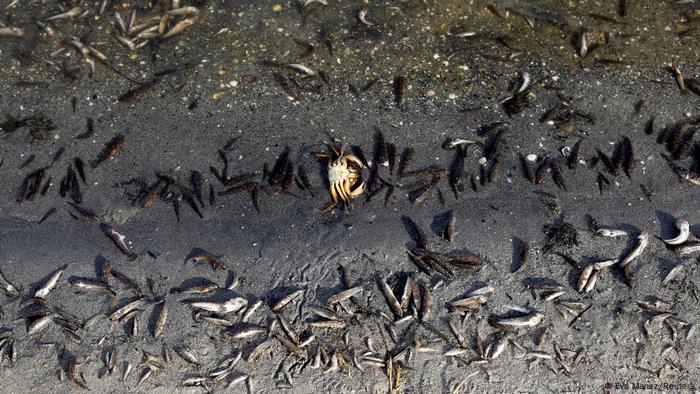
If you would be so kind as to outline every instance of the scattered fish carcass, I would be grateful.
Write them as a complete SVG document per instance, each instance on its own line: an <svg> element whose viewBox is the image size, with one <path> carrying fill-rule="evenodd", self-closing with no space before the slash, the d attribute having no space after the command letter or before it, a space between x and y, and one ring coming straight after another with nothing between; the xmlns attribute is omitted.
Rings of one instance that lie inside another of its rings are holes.
<svg viewBox="0 0 700 394"><path fill-rule="evenodd" d="M444 340L440 335L445 328L438 323L443 308L433 308L433 303L444 300L442 288L463 285L463 277L455 267L464 267L471 271L492 265L488 259L461 251L450 254L438 252L442 246L440 240L428 240L424 231L411 220L415 228L411 237L416 244L409 254L417 263L419 271L381 276L377 280L378 288L384 299L378 308L376 293L365 282L354 286L344 283L344 290L327 292L316 301L318 306L311 306L306 297L315 293L310 287L289 293L268 303L277 318L270 323L270 314L263 300L254 301L236 297L236 306L228 306L220 296L236 291L238 280L232 279L231 284L219 287L215 282L194 286L181 286L176 293L193 294L217 294L210 299L188 302L195 311L195 322L205 321L214 326L221 326L236 339L264 340L255 346L250 358L264 360L278 356L280 352L302 355L319 368L323 363L324 370L329 373L353 367L372 366L384 370L394 389L400 387L401 370L411 372L411 355L432 353L432 346L422 346L410 330L420 330L431 340ZM407 147L400 157L397 170L393 171L397 147L382 138L377 156L368 162L357 155L358 161L376 173L377 184L367 189L375 192L386 188L388 202L394 190L402 190L403 185L396 181L401 178L428 177L412 187L410 200L416 203L425 202L430 195L438 194L444 202L438 181L447 178L456 195L463 192L466 179L470 177L476 191L476 181L496 181L499 166L506 172L509 164L499 160L498 149L488 149L490 167L475 179L464 171L464 147L473 144L474 140L462 138L448 140L444 147L456 150L456 165L448 171L442 166L423 167L413 171L409 167L415 153L414 147ZM131 50L142 47L144 42L160 43L160 39L180 34L197 20L201 10L192 7L180 7L178 2L140 19L136 11L127 25L117 11L114 16L121 31L116 38ZM571 373L574 351L561 350L554 344L555 356L545 350L520 347L514 333L497 331L484 343L479 338L476 365L505 357L509 344L521 350L527 360L556 360L567 373ZM130 302L121 308L111 308L113 320L129 320L135 323L135 312L155 303L157 309L154 336L169 335L163 331L168 313L177 314L181 304L146 297L135 282L117 271L110 270L104 277L113 276L137 297L135 307ZM191 186L177 182L176 178L159 177L151 186L139 204L144 208L151 207L158 198L171 192L168 202L185 201L197 212L204 207L202 194L202 174L193 174ZM584 267L577 285L582 292L591 292L600 275L619 261L623 269L638 258L649 244L649 234L643 239L635 239L634 232L610 229L597 229L596 234L605 237L630 236L632 241L638 242L632 251L618 260L603 261ZM227 194L248 192L257 211L261 193L283 190L275 187L286 182L272 182L279 175L294 174L293 167L286 167L273 176L262 176L276 185L267 187L252 180L260 175L252 172L230 177L227 170L215 177L228 187ZM181 383L186 386L200 386L208 390L214 384L231 376L230 384L253 383L249 375L232 373L234 361L222 364L208 372L184 377ZM362 323L374 318L385 324L380 328L390 341L381 352L369 345L366 354L356 357L360 341L355 337L358 322ZM465 317L478 315L486 308L477 308L486 304L491 307L493 288L488 287L484 290L479 289L449 303L447 310ZM523 155L527 179L539 184L550 172L556 185L563 191L567 189L562 172L563 162L548 157L541 161L535 175ZM509 115L515 115L532 104L534 83L529 83L529 76L523 72L522 80L509 98L502 103ZM599 159L611 175L621 169L629 176L634 163L631 151L631 140L625 137L618 145L623 155L614 154L609 157L601 151ZM541 299L573 313L584 313L590 306L577 301L565 301L566 286L557 285L530 288L543 292ZM698 252L697 244L689 242L689 223L678 221L679 236L664 240L680 257ZM542 327L540 312L532 312L523 316L505 317L494 322L496 327ZM74 200L82 200L82 193L77 185L80 178L85 186L85 167L74 160L64 189L74 195ZM84 277L71 277L69 283L79 289L94 289L120 292L124 290L107 283ZM396 106L407 106L406 95L413 92L408 77L399 75L393 84ZM472 351L466 344L461 326L451 327L460 345L450 347L444 354L457 360ZM162 368L162 362L148 356L139 377L142 385ZM56 311L42 316L35 316L33 333L63 319ZM359 17L362 29L380 25L380 16L367 8L362 10ZM455 232L456 210L439 235L454 243L456 234L468 236L468 231ZM322 70L299 63L285 63L287 67L306 76L318 76ZM589 33L584 31L578 44L579 57L589 56L593 48ZM577 167L582 142L580 138L566 157L566 165L572 170ZM69 377L78 387L85 384L74 358L69 361ZM70 41L87 59L102 58L83 41ZM662 285L668 285L691 265L678 264L663 278ZM135 256L124 242L124 237L115 231L110 238L128 258ZM214 269L223 267L223 262L210 255L193 256L192 261L210 264ZM27 190L38 189L45 184L46 174L35 173L27 183ZM653 323L675 322L673 327L686 327L685 323L660 314L671 309L656 307L659 317ZM526 266L529 247L523 247L518 256L521 262L518 269L520 273L528 272L534 265ZM83 11L63 10L46 22L78 17ZM310 190L309 174L297 166L300 189ZM10 297L17 297L22 291L2 277L4 290ZM673 169L681 178L692 182L697 176L679 165ZM196 363L199 352L179 349L187 363ZM110 144L106 149L115 151L100 156L97 163L106 161L121 149ZM105 361L110 373L116 362L116 352L110 352ZM508 18L517 11L491 9L498 18ZM298 319L307 311L319 319L303 323ZM241 321L254 320L248 328L237 330L239 316ZM674 142L673 156L683 156L682 146ZM677 81L686 82L678 67L673 66ZM607 178L600 173L598 185L611 185ZM315 334L296 333L296 329L302 325ZM380 170L385 167L395 179L385 179ZM5 341L0 346L0 356L7 351L10 342ZM215 187L210 184L210 205L214 205ZM36 192L22 193L22 201L29 201ZM459 220L469 230L471 215ZM292 90L299 87L293 79L285 77ZM408 346L398 346L406 337L414 339ZM333 342L342 334L345 348ZM313 45L309 45L305 56L313 56ZM494 131L496 146L502 133ZM80 213L79 201L70 205ZM473 36L472 32L455 35L459 37ZM285 384L293 385L292 380L285 375ZM672 348L666 348L661 356L668 355ZM107 8L106 1L102 5L100 15ZM130 367L125 369L125 377L129 375ZM52 298L43 293L40 299ZM304 301L296 303L302 294ZM305 8L314 2L305 2ZM242 358L240 351L235 360ZM503 294L493 294L494 299ZM62 282L57 278L56 287ZM167 297L179 297L174 293Z"/></svg>

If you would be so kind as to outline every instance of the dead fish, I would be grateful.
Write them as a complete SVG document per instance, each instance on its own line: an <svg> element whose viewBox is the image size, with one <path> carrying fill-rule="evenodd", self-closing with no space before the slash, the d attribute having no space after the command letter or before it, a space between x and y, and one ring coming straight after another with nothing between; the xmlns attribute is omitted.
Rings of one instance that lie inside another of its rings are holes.
<svg viewBox="0 0 700 394"><path fill-rule="evenodd" d="M347 323L341 320L321 320L319 321L314 321L306 323L306 326L312 328L319 328L338 329L342 329L346 327Z"/></svg>
<svg viewBox="0 0 700 394"><path fill-rule="evenodd" d="M23 29L15 27L0 27L0 38L3 37L14 37L18 38L24 36L25 32Z"/></svg>
<svg viewBox="0 0 700 394"><path fill-rule="evenodd" d="M550 163L550 167L552 171L552 176L555 183L559 188L565 191L567 190L566 187L562 172L558 164L553 161L551 162Z"/></svg>
<svg viewBox="0 0 700 394"><path fill-rule="evenodd" d="M450 303L450 307L454 309L458 309L465 308L469 309L486 303L488 299L485 295L481 295L477 294L478 295L471 295L465 298L454 301Z"/></svg>
<svg viewBox="0 0 700 394"><path fill-rule="evenodd" d="M399 302L394 294L393 290L389 286L385 278L378 274L376 278L377 284L392 312L398 317L403 317L403 310L402 310Z"/></svg>
<svg viewBox="0 0 700 394"><path fill-rule="evenodd" d="M202 207L204 207L203 196L203 192L204 178L202 174L198 171L192 171L191 182L193 186L196 197Z"/></svg>
<svg viewBox="0 0 700 394"><path fill-rule="evenodd" d="M302 289L303 290L298 290L291 293L283 297L275 303L272 307L272 311L275 313L279 313L285 306L298 297L302 294L303 294L304 290Z"/></svg>
<svg viewBox="0 0 700 394"><path fill-rule="evenodd" d="M428 246L427 238L425 234L421 228L412 220L407 216L402 216L401 218L408 231L411 238L416 244L418 248L424 249Z"/></svg>
<svg viewBox="0 0 700 394"><path fill-rule="evenodd" d="M191 364L196 365L198 364L198 361L195 355L193 354L187 349L181 346L174 348L176 354L180 357L185 361Z"/></svg>
<svg viewBox="0 0 700 394"><path fill-rule="evenodd" d="M597 181L599 192L601 195L606 188L606 185L610 185L610 181L601 173L599 171L597 177Z"/></svg>
<svg viewBox="0 0 700 394"><path fill-rule="evenodd" d="M449 242L452 242L455 234L456 222L456 216L453 211L450 211L446 226L442 232L442 237Z"/></svg>
<svg viewBox="0 0 700 394"><path fill-rule="evenodd" d="M363 286L358 286L340 292L330 297L326 303L326 306L331 307L356 295L363 291Z"/></svg>
<svg viewBox="0 0 700 394"><path fill-rule="evenodd" d="M81 12L81 8L79 7L75 7L65 12L54 15L44 20L46 22L63 19L72 18L79 15Z"/></svg>
<svg viewBox="0 0 700 394"><path fill-rule="evenodd" d="M124 274L116 270L110 269L109 274L120 282L129 290L136 296L139 297L142 295L142 291L138 285L135 281Z"/></svg>
<svg viewBox="0 0 700 394"><path fill-rule="evenodd" d="M67 263L52 273L45 283L34 293L34 298L42 299L55 287L64 271L68 267Z"/></svg>
<svg viewBox="0 0 700 394"><path fill-rule="evenodd" d="M141 207L146 208L150 207L155 202L157 198L160 194L163 186L163 182L159 179L150 189L148 193L144 196L141 202Z"/></svg>
<svg viewBox="0 0 700 394"><path fill-rule="evenodd" d="M27 335L32 335L42 330L48 326L48 324L52 322L55 315L56 314L50 313L46 315L32 321L29 326L27 330Z"/></svg>
<svg viewBox="0 0 700 394"><path fill-rule="evenodd" d="M54 206L47 211L37 223L37 224L41 224L42 223L49 217L55 213L57 209Z"/></svg>
<svg viewBox="0 0 700 394"><path fill-rule="evenodd" d="M236 341L248 339L268 334L268 330L266 327L258 326L249 326L244 328L231 332L226 333L230 338Z"/></svg>
<svg viewBox="0 0 700 394"><path fill-rule="evenodd" d="M503 353L505 349L508 342L506 335L498 335L500 336L483 351L485 358L492 360L496 358Z"/></svg>
<svg viewBox="0 0 700 394"><path fill-rule="evenodd" d="M519 158L525 178L532 183L535 183L536 179L535 175L532 170L526 157L521 153L519 153Z"/></svg>
<svg viewBox="0 0 700 394"><path fill-rule="evenodd" d="M596 151L598 156L608 171L611 175L616 176L620 173L618 168L612 160L603 152L600 149L596 148Z"/></svg>
<svg viewBox="0 0 700 394"><path fill-rule="evenodd" d="M233 326L234 323L226 319L208 316L201 316L200 319L210 324L221 327L229 327Z"/></svg>
<svg viewBox="0 0 700 394"><path fill-rule="evenodd" d="M466 296L470 297L480 295L485 295L493 293L495 290L492 286L488 285L481 287L471 292Z"/></svg>
<svg viewBox="0 0 700 394"><path fill-rule="evenodd" d="M406 76L398 75L394 80L394 86L393 86L395 102L396 106L401 106L403 102L404 96L405 91L408 83Z"/></svg>
<svg viewBox="0 0 700 394"><path fill-rule="evenodd" d="M621 260L619 265L623 270L626 283L628 286L632 286L632 282L631 271L629 270L630 266L629 263L641 254L648 244L649 240L649 233L644 232L637 237L637 244L633 250L623 259Z"/></svg>
<svg viewBox="0 0 700 394"><path fill-rule="evenodd" d="M682 219L678 219L676 222L676 226L680 231L679 235L671 239L663 240L666 244L671 245L679 245L684 243L688 240L690 233L690 226L688 222Z"/></svg>
<svg viewBox="0 0 700 394"><path fill-rule="evenodd" d="M247 308L245 312L243 314L241 318L241 322L246 322L253 314L259 307L263 305L263 301L262 300L258 300Z"/></svg>
<svg viewBox="0 0 700 394"><path fill-rule="evenodd" d="M341 317L334 312L330 310L325 308L313 307L309 307L309 312L310 312L322 318L330 320L342 320Z"/></svg>
<svg viewBox="0 0 700 394"><path fill-rule="evenodd" d="M107 145L103 151L96 160L91 161L91 167L96 168L100 164L114 156L122 147L126 138L121 134L119 134L112 139Z"/></svg>
<svg viewBox="0 0 700 394"><path fill-rule="evenodd" d="M519 264L518 268L513 271L514 274L518 272L524 268L527 264L529 260L529 254L530 250L529 243L525 242L526 241L521 241L521 246L519 256Z"/></svg>
<svg viewBox="0 0 700 394"><path fill-rule="evenodd" d="M421 321L425 321L430 314L432 310L433 301L432 300L432 296L429 288L426 283L420 281L421 297L420 312L419 316Z"/></svg>
<svg viewBox="0 0 700 394"><path fill-rule="evenodd" d="M534 179L534 183L539 185L544 183L546 179L545 176L550 168L549 162L550 161L545 158L539 165L536 170Z"/></svg>
<svg viewBox="0 0 700 394"><path fill-rule="evenodd" d="M648 244L649 242L649 233L643 231L637 238L637 244L633 250L626 256L622 260L621 258L619 265L621 269L628 265L631 261L640 256Z"/></svg>
<svg viewBox="0 0 700 394"><path fill-rule="evenodd" d="M522 328L524 327L529 328L534 327L540 324L544 319L545 315L539 312L535 312L524 316L508 318L498 319L495 324L498 326L502 326L508 328Z"/></svg>
<svg viewBox="0 0 700 394"><path fill-rule="evenodd" d="M687 89L685 85L684 78L679 66L677 65L671 65L671 70L674 76L674 78L681 93L686 93Z"/></svg>
<svg viewBox="0 0 700 394"><path fill-rule="evenodd" d="M100 226L102 230L125 256L126 256L129 261L134 261L138 256L138 254L130 251L125 241L125 237L119 233L106 223L102 223Z"/></svg>
<svg viewBox="0 0 700 394"><path fill-rule="evenodd" d="M215 291L220 288L216 283L212 282L197 284L185 287L171 289L171 293L194 294L205 294L210 293Z"/></svg>
<svg viewBox="0 0 700 394"><path fill-rule="evenodd" d="M180 7L179 4L176 6L176 1L173 1L172 8L165 13L171 16L182 16L199 15L199 8L192 6Z"/></svg>
<svg viewBox="0 0 700 394"><path fill-rule="evenodd" d="M99 218L99 216L89 209L85 207L79 205L73 202L69 201L66 202L68 203L71 207L77 211L81 218L87 221L97 221Z"/></svg>
<svg viewBox="0 0 700 394"><path fill-rule="evenodd" d="M442 148L445 149L452 149L478 143L477 142L473 140L462 138L450 138L443 143Z"/></svg>
<svg viewBox="0 0 700 394"><path fill-rule="evenodd" d="M188 18L183 20L179 22L171 29L161 36L162 39L166 39L174 36L183 32L190 27L196 22L197 18Z"/></svg>
<svg viewBox="0 0 700 394"><path fill-rule="evenodd" d="M578 38L577 42L578 52L579 56L583 58L587 56L589 52L589 48L586 37L586 33L587 33L585 29L582 29L578 34Z"/></svg>
<svg viewBox="0 0 700 394"><path fill-rule="evenodd" d="M621 230L615 229L601 228L595 231L596 235L604 237L612 237L629 236L628 232Z"/></svg>
<svg viewBox="0 0 700 394"><path fill-rule="evenodd" d="M415 152L413 148L408 147L403 150L401 155L399 159L398 176L400 177L404 175L408 167L414 156Z"/></svg>
<svg viewBox="0 0 700 394"><path fill-rule="evenodd" d="M225 263L219 259L216 258L210 254L206 253L197 254L192 256L184 262L205 263L209 263L213 270L221 269L225 269L226 267Z"/></svg>
<svg viewBox="0 0 700 394"><path fill-rule="evenodd" d="M135 300L116 310L109 315L109 319L113 321L118 321L122 319L126 316L142 307L146 304L146 300L143 298L139 298Z"/></svg>
<svg viewBox="0 0 700 394"><path fill-rule="evenodd" d="M625 136L622 141L622 166L623 170L627 177L631 179L631 171L635 164L632 144L630 139Z"/></svg>
<svg viewBox="0 0 700 394"><path fill-rule="evenodd" d="M163 301L162 305L154 326L153 333L153 337L156 338L161 335L165 328L167 318L168 314L168 305L166 301Z"/></svg>
<svg viewBox="0 0 700 394"><path fill-rule="evenodd" d="M574 169L578 166L579 158L580 144L581 146L582 139L579 139L572 147L568 157L567 158L567 165L570 169Z"/></svg>
<svg viewBox="0 0 700 394"><path fill-rule="evenodd" d="M290 69L305 75L312 77L317 75L316 71L313 70L307 66L306 66L302 64L297 64L291 63L293 64L287 64L286 67Z"/></svg>
<svg viewBox="0 0 700 394"><path fill-rule="evenodd" d="M698 252L700 252L700 243L691 243L674 248L674 252L679 255L683 256L691 254Z"/></svg>
<svg viewBox="0 0 700 394"><path fill-rule="evenodd" d="M675 166L673 169L680 179L689 183L696 185L700 185L700 175L698 175L694 172L681 167Z"/></svg>
<svg viewBox="0 0 700 394"><path fill-rule="evenodd" d="M274 77L276 81L285 92L290 99L297 101L300 99L299 95L293 91L290 85L289 79L283 75L277 73L273 73L273 77Z"/></svg>
<svg viewBox="0 0 700 394"><path fill-rule="evenodd" d="M69 278L69 283L74 287L84 290L96 290L109 292L113 294L116 294L108 284L97 279L74 277Z"/></svg>
<svg viewBox="0 0 700 394"><path fill-rule="evenodd" d="M479 256L471 254L465 254L467 255L453 256L445 256L445 262L450 265L464 269L468 271L475 271L479 269L483 266L484 262Z"/></svg>
<svg viewBox="0 0 700 394"><path fill-rule="evenodd" d="M684 270L684 266L683 264L679 264L673 268L664 278L662 281L661 286L665 286L669 283L679 274Z"/></svg>
<svg viewBox="0 0 700 394"><path fill-rule="evenodd" d="M242 309L246 306L248 302L245 298L239 297L234 297L222 303L218 302L198 301L189 301L189 305L194 308L203 310L213 312L220 315L224 315L232 312L236 312Z"/></svg>
<svg viewBox="0 0 700 394"><path fill-rule="evenodd" d="M194 376L196 377L192 377L185 379L182 383L182 385L187 387L198 386L204 387L208 392L209 390L207 386L207 378L203 376Z"/></svg>
<svg viewBox="0 0 700 394"><path fill-rule="evenodd" d="M588 293L593 290L594 287L600 274L600 270L596 270L594 269L592 273L588 279L583 289L581 290L585 293Z"/></svg>
<svg viewBox="0 0 700 394"><path fill-rule="evenodd" d="M0 280L3 288L7 297L12 298L14 298L20 295L20 290L15 286L8 280L6 278L2 272L1 270L0 273Z"/></svg>
<svg viewBox="0 0 700 394"><path fill-rule="evenodd" d="M84 169L84 165L83 160L78 157L73 158L73 162L83 183L86 184L86 177Z"/></svg>
<svg viewBox="0 0 700 394"><path fill-rule="evenodd" d="M433 179L428 183L413 190L408 193L409 201L413 204L419 204L425 201L430 194L430 191L435 187L439 180L439 177L433 177Z"/></svg>
<svg viewBox="0 0 700 394"><path fill-rule="evenodd" d="M71 383L80 388L88 390L89 389L81 373L79 373L77 368L78 366L77 360L74 356L70 356L68 362L67 367L68 371L68 377Z"/></svg>

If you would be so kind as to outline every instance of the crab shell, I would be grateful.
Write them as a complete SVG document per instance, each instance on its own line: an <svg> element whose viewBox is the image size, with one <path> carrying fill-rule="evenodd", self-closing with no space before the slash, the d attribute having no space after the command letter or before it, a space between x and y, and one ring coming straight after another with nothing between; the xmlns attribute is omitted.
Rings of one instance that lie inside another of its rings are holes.
<svg viewBox="0 0 700 394"><path fill-rule="evenodd" d="M364 167L362 163L356 156L349 154L345 154L329 164L328 169L328 176L330 193L333 201L325 211L329 211L338 204L342 202L348 209L352 208L351 200L361 195L365 189L365 182L363 181L358 185L360 178L360 169Z"/></svg>

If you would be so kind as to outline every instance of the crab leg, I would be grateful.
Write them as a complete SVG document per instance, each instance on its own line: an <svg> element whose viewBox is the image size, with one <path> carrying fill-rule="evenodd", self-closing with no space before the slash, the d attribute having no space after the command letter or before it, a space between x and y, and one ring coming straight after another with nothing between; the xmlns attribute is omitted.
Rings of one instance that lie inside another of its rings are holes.
<svg viewBox="0 0 700 394"><path fill-rule="evenodd" d="M334 183L331 183L329 188L330 192L333 202L337 204L339 201L339 197Z"/></svg>
<svg viewBox="0 0 700 394"><path fill-rule="evenodd" d="M351 189L350 191L351 185L351 181L347 178L343 183L343 191L346 199L345 204L347 205L349 209L352 209L353 207L351 193Z"/></svg>

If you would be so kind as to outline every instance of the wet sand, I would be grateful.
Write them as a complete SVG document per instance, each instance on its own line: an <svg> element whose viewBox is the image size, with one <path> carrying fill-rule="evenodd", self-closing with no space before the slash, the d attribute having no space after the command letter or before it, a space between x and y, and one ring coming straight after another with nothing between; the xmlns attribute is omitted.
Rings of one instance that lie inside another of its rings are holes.
<svg viewBox="0 0 700 394"><path fill-rule="evenodd" d="M367 16L373 28L356 22L362 3L307 6L304 19L292 4L248 4L201 6L201 20L177 37L130 52L115 41L112 11L96 20L96 5L82 5L90 15L54 23L60 37L50 37L30 22L61 12L57 6L14 5L4 24L26 29L24 38L0 38L3 90L0 100L4 113L18 119L44 114L56 127L34 142L27 126L2 135L0 178L0 271L23 291L19 299L2 298L1 331L13 331L17 353L14 363L2 362L0 376L11 392L73 392L75 387L58 379L69 355L75 356L90 390L101 392L176 392L203 391L181 386L185 379L209 372L226 357L242 350L244 360L266 337L234 342L220 328L193 319L192 308L181 301L196 298L265 300L250 322L281 332L271 304L296 289L304 294L280 312L304 338L316 335L301 361L270 335L271 346L256 362L238 361L230 378L207 386L221 392L236 375L247 374L255 391L387 392L391 387L384 368L351 361L367 352L367 337L372 339L378 359L408 346L393 362L404 392L602 391L606 384L686 384L699 389L698 335L687 335L698 322L698 252L681 258L659 240L675 237L675 219L683 218L691 224L691 244L700 234L700 218L694 208L698 186L680 181L660 154L668 152L669 143L657 143L661 130L684 120L695 123L700 96L680 93L668 66L677 63L687 79L698 78L695 18L692 5L644 3L632 5L622 18L614 7L582 2L567 8L556 2L498 2L495 15L480 2L370 4ZM329 199L322 166L313 157L331 137L360 147L371 160L376 127L401 152L406 146L416 149L410 170L436 165L449 170L456 151L440 147L447 138L469 138L489 146L495 133L479 136L477 130L495 122L506 122L498 154L499 178L471 190L468 174L479 176L484 148L477 143L466 147L464 189L456 199L444 176L423 202L411 204L407 195L431 177L399 177L382 167L379 175L396 189L385 203L385 187L368 202L363 195L350 213L321 211ZM288 194L261 194L258 213L248 193L217 197L213 206L208 203L209 185L218 193L226 189L209 169L223 167L218 151L237 137L227 154L230 175L255 171L256 183L287 146L293 166L309 170L312 194L293 183ZM45 302L90 323L74 342L55 322L37 334L27 335L27 320L14 318L47 276L64 263L69 266ZM119 281L109 278L117 296L75 290L66 279L97 276L101 257L136 281L150 301L137 317L138 335L128 336L131 323L109 321L105 316L134 297ZM422 273L405 253L416 246L401 219L407 215L425 232L430 252L480 255L485 263L478 272L455 271L454 277ZM433 307L428 319L392 324L385 316L394 317L374 279L383 274L399 296L409 273L432 289ZM206 178L201 218L182 200L178 222L172 204L160 199L146 209L138 203L161 171L188 183L194 170ZM347 300L337 311L348 323L344 330L305 328L315 318L309 310L343 289L338 266L349 269L351 286L365 286L358 299L374 313L360 315ZM508 334L506 350L497 358L481 364L476 334L488 345L501 335L490 323L516 305L540 311L546 318L537 327ZM117 99L136 86L98 62L94 76L72 46L52 56L68 33L83 37L110 58L109 65L135 80L148 82L159 71L177 69L129 103ZM618 268L602 272L592 293L576 293L576 279L586 263L624 257L642 230L652 234L646 250L631 263L634 280L629 288ZM99 220L84 221L59 193L60 182L76 156L87 164L80 206L95 212ZM611 156L624 135L631 139L636 163L629 176L610 174L596 156L596 147ZM193 366L178 357L140 384L143 353L161 354L164 348L188 347L200 362ZM537 154L533 169L546 158L560 166L567 190L557 187L549 171L540 185L525 179L518 155ZM170 293L170 289L205 279L224 287L231 271L242 279L237 287L201 297ZM524 71L532 77L530 105L510 117L498 103L512 93ZM466 318L449 314L448 304L487 284L495 291ZM43 167L52 184L45 195L16 202L25 175ZM636 300L667 300L675 317L645 333L644 322L659 313L641 312ZM569 223L577 229L578 245L547 248L546 225ZM581 58L571 41L584 26L590 33L608 31L608 41ZM307 366L319 351L348 355L351 362L335 371ZM563 101L595 120L580 115L554 125L540 122L543 115ZM106 222L122 234L139 257L129 262L99 228ZM158 339L150 334L156 318L153 301L164 297L170 308L165 331ZM124 148L94 169L88 165L117 133L125 136ZM527 286L555 282L566 288L559 300L546 301ZM226 271L184 261L200 248L222 260ZM326 74L327 81L263 63L301 63ZM625 229L630 236L613 239L593 236L588 215L603 227ZM460 345L447 324L452 319L467 339L464 354L450 358L443 353ZM570 170L561 151L581 139L580 165ZM105 353L116 348L119 358L113 374L98 378ZM439 237L447 211L458 219L452 243ZM561 307L560 300L583 302L589 309L578 318ZM300 98L292 101L274 78L274 72L287 77ZM515 274L520 240L530 246L529 263ZM554 358L533 364L525 353L541 349ZM396 105L396 76L408 80L400 105ZM686 267L666 286L660 283L677 263ZM94 119L94 134L85 140L74 138L85 131L87 117ZM293 38L313 43L314 56L300 57L304 50ZM144 4L131 4L120 12L125 19L133 7L141 7L138 15L149 15ZM685 169L694 166L692 156L674 162ZM128 379L121 381L125 363L134 364ZM611 183L599 193L599 172ZM625 24L590 17L590 12L608 16ZM643 131L652 116L655 126L651 136ZM37 222L54 206L58 210L41 224ZM61 146L66 151L55 164L51 160ZM578 267L568 264L557 252L570 256ZM563 350L564 360L558 360L553 344ZM24 168L18 169L32 154L36 158ZM477 37L454 37L473 30ZM228 317L239 328L239 316ZM146 278L156 284L151 294ZM230 390L245 390L245 382Z"/></svg>

